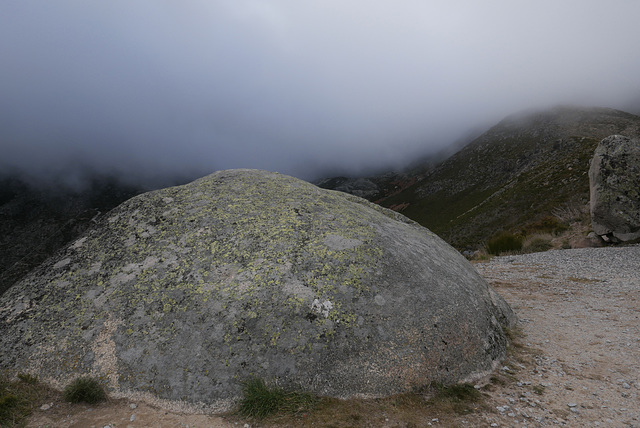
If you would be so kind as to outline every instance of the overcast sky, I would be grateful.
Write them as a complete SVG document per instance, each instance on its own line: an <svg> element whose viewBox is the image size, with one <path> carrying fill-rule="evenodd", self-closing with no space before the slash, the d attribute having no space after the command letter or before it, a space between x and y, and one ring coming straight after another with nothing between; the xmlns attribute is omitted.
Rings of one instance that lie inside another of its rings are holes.
<svg viewBox="0 0 640 428"><path fill-rule="evenodd" d="M433 1L421 0L213 0L185 1L141 0L63 1L0 0L0 171L24 171L43 176L83 168L149 179L181 173L206 173L221 169L245 167L266 169L311 179L330 170L357 173L368 167L403 164L418 155L442 148L476 126L487 126L518 110L570 103L621 108L640 98L640 0Z"/></svg>

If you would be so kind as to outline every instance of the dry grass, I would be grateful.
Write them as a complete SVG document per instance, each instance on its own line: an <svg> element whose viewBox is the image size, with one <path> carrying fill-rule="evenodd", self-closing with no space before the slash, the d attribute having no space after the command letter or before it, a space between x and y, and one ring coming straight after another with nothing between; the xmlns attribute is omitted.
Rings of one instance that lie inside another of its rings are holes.
<svg viewBox="0 0 640 428"><path fill-rule="evenodd" d="M21 427L25 426L26 418L33 412L34 408L51 399L57 394L54 391L40 383L36 377L26 374L17 374L17 379L10 379L7 373L0 378L0 427Z"/></svg>
<svg viewBox="0 0 640 428"><path fill-rule="evenodd" d="M379 399L353 399L343 400L335 398L321 397L316 400L314 405L305 412L293 414L281 413L262 419L260 426L267 427L306 427L351 428L380 426L403 427L423 427L437 419L439 426L457 426L457 419L480 411L492 411L484 402L485 394L470 384L461 384L445 386L440 384L433 384L423 389Z"/></svg>
<svg viewBox="0 0 640 428"><path fill-rule="evenodd" d="M551 249L553 246L552 240L554 238L552 234L546 233L544 234L538 234L528 235L524 240L522 248L522 252L525 253L543 252Z"/></svg>

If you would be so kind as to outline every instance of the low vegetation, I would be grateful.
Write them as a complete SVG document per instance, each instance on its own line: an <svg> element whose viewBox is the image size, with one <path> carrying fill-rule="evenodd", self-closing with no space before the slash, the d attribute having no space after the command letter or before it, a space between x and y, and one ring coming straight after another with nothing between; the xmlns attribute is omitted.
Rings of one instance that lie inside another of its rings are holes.
<svg viewBox="0 0 640 428"><path fill-rule="evenodd" d="M268 416L278 413L295 413L307 410L313 405L314 397L310 394L292 391L285 391L284 389L274 386L269 386L261 379L255 377L246 381L243 386L243 397L239 404L238 413L245 417L257 419L262 419Z"/></svg>
<svg viewBox="0 0 640 428"><path fill-rule="evenodd" d="M438 407L442 410L448 410L456 414L462 415L472 413L477 407L475 404L480 401L483 397L480 391L476 389L473 385L466 383L446 386L441 384L433 384L432 387L436 392L426 403Z"/></svg>
<svg viewBox="0 0 640 428"><path fill-rule="evenodd" d="M522 250L523 253L530 253L546 251L554 247L549 236L543 235L535 235L528 237L524 240Z"/></svg>
<svg viewBox="0 0 640 428"><path fill-rule="evenodd" d="M435 383L415 391L382 398L372 399L354 398L346 400L328 397L315 397L311 395L297 392L287 392L280 388L268 385L260 379L252 378L244 384L243 399L234 413L238 416L260 421L260 425L266 427L298 426L303 427L319 426L337 428L395 425L391 421L409 427L419 427L434 419L448 426L446 421L451 421L463 415L468 415L480 410L490 410L483 402L485 395L471 384L462 384L446 385Z"/></svg>
<svg viewBox="0 0 640 428"><path fill-rule="evenodd" d="M0 377L0 427L14 427L23 426L25 418L31 414L38 400L47 394L48 390L40 385L36 377L26 374L19 374L17 380L12 380L6 375Z"/></svg>
<svg viewBox="0 0 640 428"><path fill-rule="evenodd" d="M502 232L487 241L485 246L488 253L494 255L499 255L503 253L513 252L517 252L521 250L523 246L523 240L522 236L507 232Z"/></svg>
<svg viewBox="0 0 640 428"><path fill-rule="evenodd" d="M93 404L106 400L106 394L102 385L98 380L88 377L81 377L76 379L64 389L63 394L65 401L73 403L81 403L81 402Z"/></svg>
<svg viewBox="0 0 640 428"><path fill-rule="evenodd" d="M85 377L77 379L67 386L62 394L56 391L39 381L37 377L29 374L21 373L17 374L16 378L12 378L7 372L0 376L0 428L21 427L26 426L26 420L37 407L50 402L59 401L63 397L65 401L73 403L88 403L92 404L106 399L106 394L101 384L94 379Z"/></svg>

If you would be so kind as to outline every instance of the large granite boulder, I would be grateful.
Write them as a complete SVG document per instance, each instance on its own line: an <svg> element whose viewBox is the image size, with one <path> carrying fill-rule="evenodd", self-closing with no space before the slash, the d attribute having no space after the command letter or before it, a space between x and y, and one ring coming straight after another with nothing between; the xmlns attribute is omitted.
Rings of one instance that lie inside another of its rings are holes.
<svg viewBox="0 0 640 428"><path fill-rule="evenodd" d="M505 354L506 339L502 329L515 321L514 313L460 254L428 230L394 212L348 194L325 190L294 178L262 171L236 170L216 173L186 185L150 192L131 199L104 216L99 225L39 267L0 298L0 365L5 369L31 372L57 387L86 374L103 378L112 395L165 400L164 406L182 402L218 410L227 409L241 393L241 381L254 376L316 393L339 397L379 396L406 391L433 381L452 383L488 373Z"/></svg>
<svg viewBox="0 0 640 428"><path fill-rule="evenodd" d="M602 140L596 149L589 171L590 185L590 200L592 224L594 232L610 242L625 242L640 239L640 139L634 139L620 135L612 135Z"/></svg>

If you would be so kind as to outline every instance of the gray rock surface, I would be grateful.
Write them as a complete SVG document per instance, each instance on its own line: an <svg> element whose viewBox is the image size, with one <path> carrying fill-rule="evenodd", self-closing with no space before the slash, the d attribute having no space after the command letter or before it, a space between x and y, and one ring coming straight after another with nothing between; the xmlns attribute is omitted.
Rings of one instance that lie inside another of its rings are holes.
<svg viewBox="0 0 640 428"><path fill-rule="evenodd" d="M634 139L620 135L612 135L602 140L596 150L589 170L592 226L595 233L603 237L606 241L623 242L640 239L640 139Z"/></svg>
<svg viewBox="0 0 640 428"><path fill-rule="evenodd" d="M186 185L147 193L128 200L100 220L99 225L49 260L0 297L0 368L33 373L55 386L63 386L78 375L100 376L113 396L167 400L166 404L184 402L218 411L228 408L240 394L241 382L251 375L316 393L340 397L379 396L405 391L436 381L448 383L472 378L490 370L505 356L506 341L502 328L516 321L513 312L464 257L431 232L400 215L345 193L324 190L294 178L262 171L236 170L219 172Z"/></svg>

